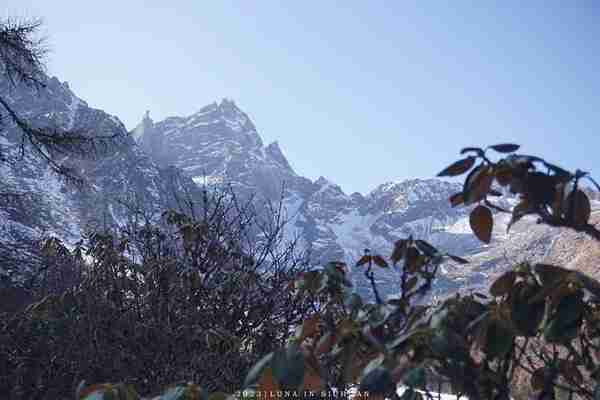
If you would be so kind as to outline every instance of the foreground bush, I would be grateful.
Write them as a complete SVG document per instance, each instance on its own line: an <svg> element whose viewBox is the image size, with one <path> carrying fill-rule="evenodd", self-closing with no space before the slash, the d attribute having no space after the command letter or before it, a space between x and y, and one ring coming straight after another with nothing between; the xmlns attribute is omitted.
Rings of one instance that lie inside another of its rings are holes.
<svg viewBox="0 0 600 400"><path fill-rule="evenodd" d="M335 391L343 393L358 382L358 397L397 398L396 385L408 386L401 399L434 398L429 391L442 388L469 398L507 400L519 392L540 400L563 398L600 399L600 283L582 273L551 265L522 263L505 272L491 285L489 294L477 293L455 296L436 304L424 305L421 301L433 285L440 263L447 261L466 263L464 259L442 252L423 240L407 239L398 241L389 259L368 253L355 264L372 283L375 303L366 302L351 290L345 263L331 263L323 269L299 273L286 290L292 297L312 305L292 338L266 355L244 374L244 382L235 391L213 393L190 384L171 387L160 398L183 398L222 399L242 392L249 397L328 397ZM493 223L493 211L512 212L514 223L527 214L537 214L540 223L578 230L598 239L597 229L589 223L591 208L587 196L578 183L588 175L580 171L572 174L537 157L511 155L496 162L492 162L484 149L468 148L462 153L473 153L442 171L441 175L459 175L475 167L465 181L464 189L449 200L454 204L474 205L470 218L471 228L482 241L489 242ZM375 277L377 269L393 267L401 269L401 292L398 298L383 301L378 293ZM132 389L120 385L83 387L79 392L80 398L103 398L137 398ZM497 185L509 187L522 201L511 211L502 209L487 198L498 194ZM500 153L511 153L519 149L517 145L504 144L490 147ZM517 377L522 382L525 376L529 390L513 387Z"/></svg>
<svg viewBox="0 0 600 400"><path fill-rule="evenodd" d="M417 297L424 286L414 285L415 279L427 281L435 258L442 256L425 243L408 241L399 244L405 266L412 271L406 273L406 294L399 299L377 304L363 304L358 296L345 290L344 274L337 264L330 264L325 270L303 273L292 289L299 296L326 296L327 302L303 321L291 342L268 354L248 372L242 388L249 397L285 396L286 391L295 391L295 397L317 396L335 389L343 392L356 382L361 382L358 391L378 398L395 396L396 384L403 384L409 387L401 399L423 399L428 391L443 387L472 399L508 399L511 394L511 381L516 373L527 373L535 399L555 399L555 393L575 394L580 398L596 399L598 395L600 316L597 303L600 283L580 273L542 264L520 264L497 279L491 287L492 300L479 293L451 298L436 306L410 306L411 299ZM214 399L228 396L221 393L211 395L193 384L167 390L161 399L190 398ZM117 391L123 399L138 398L120 386L92 386L82 392L81 399L92 399L98 392ZM364 267L368 270L377 265L386 266L380 259L371 258Z"/></svg>
<svg viewBox="0 0 600 400"><path fill-rule="evenodd" d="M117 376L145 393L154 392L175 381L202 381L207 390L232 391L241 386L245 372L264 355L283 344L311 305L286 290L292 278L305 269L302 258L297 256L293 244L281 242L278 225L260 224L257 216L248 205L236 208L222 192L218 201L211 200L206 207L206 218L197 220L181 212L169 211L155 224L131 225L119 232L95 233L74 249L68 249L57 239L48 240L43 249L48 267L40 272L29 292L34 302L16 312L4 312L0 320L0 398L23 399L55 399L69 397L81 380L110 381ZM264 230L259 242L247 238L258 225L275 227L273 231ZM72 283L65 287L65 268ZM76 266L78 274L72 275Z"/></svg>

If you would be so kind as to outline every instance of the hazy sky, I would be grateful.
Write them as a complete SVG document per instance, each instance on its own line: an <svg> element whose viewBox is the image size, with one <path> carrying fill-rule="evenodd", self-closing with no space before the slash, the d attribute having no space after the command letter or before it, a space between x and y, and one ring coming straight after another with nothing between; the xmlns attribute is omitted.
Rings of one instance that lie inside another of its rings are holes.
<svg viewBox="0 0 600 400"><path fill-rule="evenodd" d="M7 0L6 15L43 16L52 51L48 61L49 73L69 82L72 89L89 104L118 116L131 130L149 108L154 121L173 115L187 115L222 97L232 98L253 120L265 143L277 140L297 173L314 179L322 175L341 185L346 192L367 192L384 181L433 176L454 159L462 146L514 142L524 144L523 152L538 154L569 168L591 169L600 179L600 97L600 36L598 13L592 1L495 2L314 1L111 1Z"/></svg>

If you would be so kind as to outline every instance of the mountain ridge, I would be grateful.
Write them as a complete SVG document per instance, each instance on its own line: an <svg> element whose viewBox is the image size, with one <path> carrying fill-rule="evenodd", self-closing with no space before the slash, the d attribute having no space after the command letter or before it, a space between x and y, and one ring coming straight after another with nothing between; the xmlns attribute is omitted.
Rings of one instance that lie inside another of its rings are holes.
<svg viewBox="0 0 600 400"><path fill-rule="evenodd" d="M452 208L447 198L462 189L461 184L433 178L382 183L366 194L344 192L340 186L323 176L312 180L295 172L277 141L265 145L251 119L231 99L212 103L185 117L173 116L155 122L147 111L141 122L129 133L118 118L90 106L56 78L48 78L47 85L40 94L22 86L10 89L7 82L0 82L0 92L20 114L42 125L53 124L65 129L80 128L99 134L116 133L123 138L122 147L98 161L77 160L73 163L89 182L92 189L81 191L72 190L50 174L47 165L30 157L13 164L1 164L1 183L6 187L36 192L45 200L35 206L27 219L14 210L0 210L0 219L5 225L1 240L14 242L24 237L39 238L48 233L72 241L83 232L107 225L117 228L127 223L128 211L125 202L135 199L150 218L156 218L160 211L177 205L172 192L182 188L199 193L203 187L230 184L239 196L255 199L258 212L266 211L269 202L281 201L288 220L283 235L288 241L298 237L299 244L310 253L313 264L321 265L334 260L347 262L350 276L359 291L368 295L370 283L353 265L365 250L388 256L396 240L410 236L427 240L440 249L472 260L468 266L444 265L436 287L436 294L448 294L460 289L485 290L491 279L510 265L521 260L543 261L550 256L558 258L552 250L561 231L539 225L527 218L515 225L510 235L505 232L508 221L504 216L498 216L491 245L481 245L470 231L468 220L469 208ZM398 291L397 272L392 268L378 271L383 294L392 295ZM18 134L15 126L8 126L0 144L5 152L16 151ZM509 207L515 199L502 199Z"/></svg>

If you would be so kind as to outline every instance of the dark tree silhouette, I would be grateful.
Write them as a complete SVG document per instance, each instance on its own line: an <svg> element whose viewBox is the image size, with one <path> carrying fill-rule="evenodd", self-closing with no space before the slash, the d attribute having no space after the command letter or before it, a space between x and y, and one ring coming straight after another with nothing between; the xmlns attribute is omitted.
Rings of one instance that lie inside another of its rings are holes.
<svg viewBox="0 0 600 400"><path fill-rule="evenodd" d="M0 96L0 122L14 124L21 134L20 143L20 152L22 156L27 149L45 160L54 172L74 183L83 184L84 180L71 168L58 162L57 156L69 155L89 158L99 156L117 142L118 134L103 136L96 135L92 132L78 129L68 130L57 127L37 127L12 108L10 102L7 98ZM21 20L11 19L0 21L0 80L6 79L12 87L22 85L39 90L45 87L47 78L45 71L44 58L48 51L44 39L39 37L39 30L42 24L40 19ZM5 157L0 147L0 162L10 162L10 157ZM5 135L6 129L0 125L0 136Z"/></svg>

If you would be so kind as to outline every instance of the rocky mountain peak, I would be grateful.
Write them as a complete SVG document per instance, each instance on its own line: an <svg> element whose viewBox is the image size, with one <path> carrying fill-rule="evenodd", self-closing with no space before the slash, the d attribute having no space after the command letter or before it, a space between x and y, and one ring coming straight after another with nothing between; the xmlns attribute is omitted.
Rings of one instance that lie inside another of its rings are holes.
<svg viewBox="0 0 600 400"><path fill-rule="evenodd" d="M319 176L313 183L319 187L322 187L326 185L330 185L331 183L328 179L323 176Z"/></svg>
<svg viewBox="0 0 600 400"><path fill-rule="evenodd" d="M132 130L131 135L137 143L138 141L153 128L154 123L150 116L150 112L151 111L147 110L144 115L142 121Z"/></svg>
<svg viewBox="0 0 600 400"><path fill-rule="evenodd" d="M284 168L288 170L292 171L292 168L288 161L284 155L277 141L275 141L266 146L265 150L266 154L274 160Z"/></svg>

